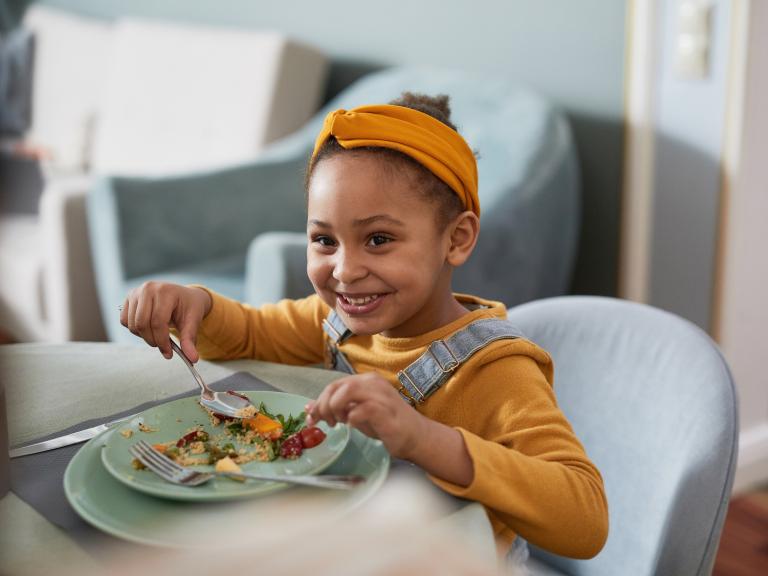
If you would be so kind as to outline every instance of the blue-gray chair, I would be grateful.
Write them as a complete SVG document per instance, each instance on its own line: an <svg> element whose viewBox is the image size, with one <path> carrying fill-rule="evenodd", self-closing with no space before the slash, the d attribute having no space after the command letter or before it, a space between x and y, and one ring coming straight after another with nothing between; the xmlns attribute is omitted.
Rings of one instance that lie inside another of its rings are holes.
<svg viewBox="0 0 768 576"><path fill-rule="evenodd" d="M532 574L561 573L586 576L705 575L711 572L732 488L737 452L738 426L736 394L728 366L713 341L697 327L679 317L652 307L611 298L566 296L533 302L509 309L509 318L526 336L549 351L555 362L555 389L559 403L604 478L609 507L610 531L605 548L592 560L576 560L558 557L532 548Z"/></svg>
<svg viewBox="0 0 768 576"><path fill-rule="evenodd" d="M221 171L170 178L102 178L89 195L88 216L100 302L111 340L136 340L118 323L117 307L130 289L148 279L205 284L225 295L255 304L306 295L311 289L302 264L305 223L303 176L307 160L324 116L329 110L390 101L405 91L450 95L454 121L473 148L479 151L480 196L482 211L480 240L472 257L457 275L455 289L497 299L509 305L568 292L575 257L580 218L579 173L575 147L566 119L544 100L521 88L514 78L457 71L414 68L393 68L368 75L342 92L297 133L271 146L265 154L251 164Z"/></svg>

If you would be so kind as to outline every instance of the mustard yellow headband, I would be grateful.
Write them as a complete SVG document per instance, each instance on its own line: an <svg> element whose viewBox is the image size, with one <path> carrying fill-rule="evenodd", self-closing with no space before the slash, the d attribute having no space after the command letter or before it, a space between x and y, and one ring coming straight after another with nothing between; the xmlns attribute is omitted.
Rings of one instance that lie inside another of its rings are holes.
<svg viewBox="0 0 768 576"><path fill-rule="evenodd" d="M453 129L429 115L407 107L392 105L374 105L355 108L349 111L341 109L330 113L326 116L323 127L317 138L312 156L312 162L323 144L329 136L334 136L341 146L347 149L367 146L382 147L398 150L413 158L432 172L458 194L467 209L480 215L477 166L475 157L465 140Z"/></svg>

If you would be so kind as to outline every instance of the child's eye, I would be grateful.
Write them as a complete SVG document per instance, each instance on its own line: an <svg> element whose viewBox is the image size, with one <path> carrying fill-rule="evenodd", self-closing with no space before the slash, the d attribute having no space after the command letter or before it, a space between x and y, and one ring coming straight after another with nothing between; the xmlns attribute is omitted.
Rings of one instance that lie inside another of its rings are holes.
<svg viewBox="0 0 768 576"><path fill-rule="evenodd" d="M331 247L335 245L335 243L332 238L327 236L320 235L312 237L312 242L324 247Z"/></svg>
<svg viewBox="0 0 768 576"><path fill-rule="evenodd" d="M374 234L369 238L368 243L373 246L379 246L387 243L392 241L391 237L381 234Z"/></svg>

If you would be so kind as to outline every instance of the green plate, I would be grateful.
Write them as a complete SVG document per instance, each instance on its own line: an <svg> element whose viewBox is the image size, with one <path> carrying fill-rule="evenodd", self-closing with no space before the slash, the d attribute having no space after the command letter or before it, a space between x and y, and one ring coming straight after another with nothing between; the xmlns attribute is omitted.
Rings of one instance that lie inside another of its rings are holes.
<svg viewBox="0 0 768 576"><path fill-rule="evenodd" d="M240 518L244 512L258 517L259 511L270 505L293 505L304 497L310 497L314 500L321 499L339 514L346 514L368 500L382 485L388 474L390 458L382 443L367 437L356 430L351 431L350 439L340 457L327 469L328 474L361 474L367 481L349 491L325 490L313 488L293 487L267 497L231 502L186 502L154 497L135 490L116 480L103 466L100 455L105 445L115 436L120 436L116 430L108 430L85 444L74 456L67 468L64 477L64 487L67 500L80 517L98 529L122 539L143 544L175 548L199 548L201 529L208 533L212 527L226 525L230 515Z"/></svg>
<svg viewBox="0 0 768 576"><path fill-rule="evenodd" d="M201 486L193 487L177 485L167 482L149 470L137 470L130 465L133 459L128 447L143 439L151 444L174 441L199 424L213 437L223 435L223 426L213 427L207 414L199 405L193 396L173 401L150 408L118 427L117 432L130 430L132 434L127 438L119 433L110 436L101 455L104 466L114 478L133 489L155 496L177 500L200 501L230 500L261 495L287 488L289 484L251 480L239 482L223 477L214 479ZM340 425L330 428L322 421L318 426L326 433L326 437L320 445L310 449L305 449L300 457L294 460L279 458L270 462L253 461L242 465L242 470L256 473L298 475L316 474L327 468L341 455L350 438L349 427ZM246 395L257 407L262 401L271 413L298 416L310 399L302 396L274 391L250 391L240 393ZM141 423L157 431L153 432L141 432L138 427ZM207 471L212 470L213 466L195 466L194 470Z"/></svg>

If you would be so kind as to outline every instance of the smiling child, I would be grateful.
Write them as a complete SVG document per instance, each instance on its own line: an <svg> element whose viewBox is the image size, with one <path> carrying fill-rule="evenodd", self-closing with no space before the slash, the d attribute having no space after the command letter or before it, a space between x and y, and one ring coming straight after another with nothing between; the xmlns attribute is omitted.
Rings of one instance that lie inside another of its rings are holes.
<svg viewBox="0 0 768 576"><path fill-rule="evenodd" d="M344 422L383 442L392 455L418 464L445 492L484 504L500 542L508 546L518 534L538 546L561 555L585 558L598 554L608 535L607 509L602 480L557 404L553 390L553 366L550 356L507 323L504 304L451 291L452 272L470 257L480 230L477 167L474 154L451 122L447 96L433 98L407 93L393 103L332 112L326 119L309 163L307 178L308 274L317 294L253 309L201 287L149 282L129 293L120 321L170 359L169 328L177 329L183 349L192 360L248 358L299 365L324 364L348 374L330 384L308 408L308 421Z"/></svg>

